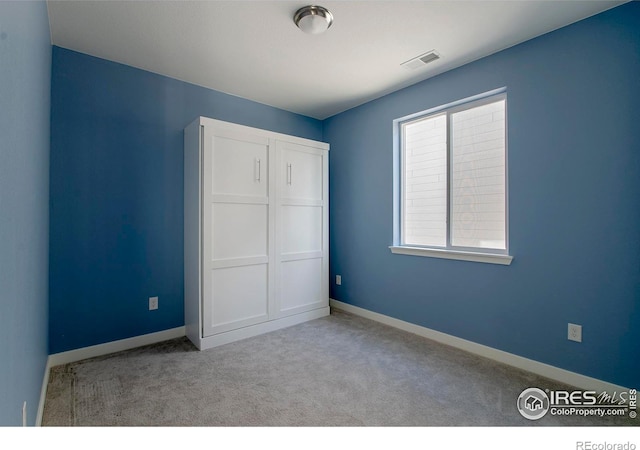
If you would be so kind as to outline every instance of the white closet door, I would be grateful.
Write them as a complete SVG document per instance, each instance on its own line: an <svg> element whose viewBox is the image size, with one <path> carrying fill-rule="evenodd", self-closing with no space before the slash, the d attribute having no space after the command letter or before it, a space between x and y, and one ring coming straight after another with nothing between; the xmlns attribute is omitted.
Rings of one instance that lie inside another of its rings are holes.
<svg viewBox="0 0 640 450"><path fill-rule="evenodd" d="M284 141L277 141L278 175L277 247L278 279L276 308L278 317L296 314L328 305L328 181L326 176L328 168L327 152L316 148Z"/></svg>
<svg viewBox="0 0 640 450"><path fill-rule="evenodd" d="M269 234L273 227L273 215L270 208L269 139L247 133L213 127L205 127L203 173L203 319L203 337L262 322L268 319L270 297Z"/></svg>

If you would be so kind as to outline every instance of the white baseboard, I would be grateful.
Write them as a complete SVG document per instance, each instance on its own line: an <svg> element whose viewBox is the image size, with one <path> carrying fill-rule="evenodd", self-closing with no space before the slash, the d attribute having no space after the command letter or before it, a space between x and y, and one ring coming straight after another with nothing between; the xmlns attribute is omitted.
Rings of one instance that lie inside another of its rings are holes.
<svg viewBox="0 0 640 450"><path fill-rule="evenodd" d="M41 388L41 392L36 419L35 426L40 427L42 423L45 402L51 365L50 364L50 358L47 358L47 362L45 367L42 385Z"/></svg>
<svg viewBox="0 0 640 450"><path fill-rule="evenodd" d="M330 298L330 306L337 309L391 326L468 352L500 362L580 389L610 392L628 390L627 388L533 360L480 344L421 326L407 322L351 305L335 300Z"/></svg>
<svg viewBox="0 0 640 450"><path fill-rule="evenodd" d="M60 365L117 352L131 349L168 340L185 336L185 326L175 328L110 342L59 353L49 355L49 367L54 367Z"/></svg>

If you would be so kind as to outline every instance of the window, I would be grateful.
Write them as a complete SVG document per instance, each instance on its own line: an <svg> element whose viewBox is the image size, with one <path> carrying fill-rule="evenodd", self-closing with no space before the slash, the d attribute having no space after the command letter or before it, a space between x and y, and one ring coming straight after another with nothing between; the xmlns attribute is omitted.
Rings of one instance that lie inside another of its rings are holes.
<svg viewBox="0 0 640 450"><path fill-rule="evenodd" d="M510 264L512 258L508 254L507 191L506 93L500 92L459 102L395 121L396 133L396 175L397 189L394 245L390 249L395 253L469 260L502 264Z"/></svg>

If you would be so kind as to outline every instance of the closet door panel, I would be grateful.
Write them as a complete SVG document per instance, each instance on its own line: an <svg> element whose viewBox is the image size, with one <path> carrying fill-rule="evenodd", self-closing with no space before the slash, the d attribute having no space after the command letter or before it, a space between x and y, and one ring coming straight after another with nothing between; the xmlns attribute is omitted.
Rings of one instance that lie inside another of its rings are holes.
<svg viewBox="0 0 640 450"><path fill-rule="evenodd" d="M286 261L281 264L282 276L280 303L280 310L284 313L291 311L299 311L302 309L313 309L326 302L323 296L325 292L322 285L322 258L313 258L311 259Z"/></svg>
<svg viewBox="0 0 640 450"><path fill-rule="evenodd" d="M311 252L322 252L322 208L313 206L290 206L286 205L281 207L281 250L284 255L292 253Z"/></svg>
<svg viewBox="0 0 640 450"><path fill-rule="evenodd" d="M212 207L212 253L214 261L221 260L261 256L267 256L268 248L268 205L220 203L214 203Z"/></svg>
<svg viewBox="0 0 640 450"><path fill-rule="evenodd" d="M310 200L321 201L323 198L323 157L322 153L317 151L313 148L291 143L283 143L279 142L281 171L280 172L279 183L281 187L280 192L281 199L294 199L299 201Z"/></svg>
<svg viewBox="0 0 640 450"><path fill-rule="evenodd" d="M267 181L268 173L268 140L246 136L230 134L226 136L212 136L212 194L227 194L250 197L268 197L268 185Z"/></svg>
<svg viewBox="0 0 640 450"><path fill-rule="evenodd" d="M218 332L223 332L243 326L247 326L264 321L267 314L267 264L257 264L253 265L217 269L212 271L211 284L211 293L214 299L208 315L204 318L208 321L209 329Z"/></svg>

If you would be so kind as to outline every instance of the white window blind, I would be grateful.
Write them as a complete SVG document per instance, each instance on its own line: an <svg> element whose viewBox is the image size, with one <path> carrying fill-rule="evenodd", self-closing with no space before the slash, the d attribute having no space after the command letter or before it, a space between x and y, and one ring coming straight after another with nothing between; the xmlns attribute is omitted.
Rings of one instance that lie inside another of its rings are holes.
<svg viewBox="0 0 640 450"><path fill-rule="evenodd" d="M505 191L505 101L496 102L451 114L451 182L451 245L458 247L474 247L488 249L506 249L506 229L505 218L506 212Z"/></svg>
<svg viewBox="0 0 640 450"><path fill-rule="evenodd" d="M447 219L446 215L447 201L447 152L446 115L438 115L404 125L405 158L404 171L404 235L405 241L418 245L433 246L446 246L446 227Z"/></svg>
<svg viewBox="0 0 640 450"><path fill-rule="evenodd" d="M401 245L470 251L490 251L506 253L507 247L506 198L506 99L505 94L445 109L400 123L401 167L400 205Z"/></svg>

